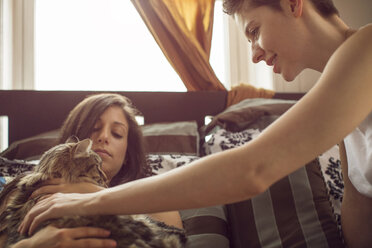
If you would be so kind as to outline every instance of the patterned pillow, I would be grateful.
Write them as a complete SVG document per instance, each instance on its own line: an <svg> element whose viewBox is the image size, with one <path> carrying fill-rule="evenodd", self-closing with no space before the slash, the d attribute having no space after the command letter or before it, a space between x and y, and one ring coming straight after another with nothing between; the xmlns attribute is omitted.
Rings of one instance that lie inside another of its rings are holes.
<svg viewBox="0 0 372 248"><path fill-rule="evenodd" d="M319 161L321 166L322 174L323 174L330 197L331 202L333 207L339 229L341 230L341 205L343 197L344 184L343 179L341 165L339 150L338 145L336 145L321 155L319 157Z"/></svg>
<svg viewBox="0 0 372 248"><path fill-rule="evenodd" d="M161 174L173 169L192 162L193 161L198 159L200 157L192 155L170 154L148 154L146 158L148 164L151 168L153 176L154 175L156 175Z"/></svg>
<svg viewBox="0 0 372 248"><path fill-rule="evenodd" d="M207 247L222 248L229 248L230 244L228 236L228 230L227 219L224 206L221 205L204 208L193 209L185 210L181 210L180 213L188 238L187 248L203 248ZM184 155L169 155L149 154L147 157L147 163L151 166L153 174L156 175L161 174L173 169L187 164L200 158L196 156Z"/></svg>
<svg viewBox="0 0 372 248"><path fill-rule="evenodd" d="M231 237L230 241L234 247L343 247L343 243L338 229L326 186L320 168L319 161L316 159L274 184L265 192L251 199L232 204L226 206ZM255 129L250 129L239 132L233 132L221 129L214 134L208 142L204 144L206 152L214 153L241 145L253 139L259 135L259 131Z"/></svg>
<svg viewBox="0 0 372 248"><path fill-rule="evenodd" d="M32 162L28 162L20 160L11 160L1 157L0 158L0 191L2 190L3 184L7 183L10 181L18 175L28 171L32 171L36 164L35 160Z"/></svg>

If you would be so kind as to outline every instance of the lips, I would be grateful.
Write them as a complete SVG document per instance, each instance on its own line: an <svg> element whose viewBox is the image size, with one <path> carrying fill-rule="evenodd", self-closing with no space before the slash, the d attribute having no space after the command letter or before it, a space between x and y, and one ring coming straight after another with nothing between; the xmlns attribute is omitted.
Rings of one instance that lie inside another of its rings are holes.
<svg viewBox="0 0 372 248"><path fill-rule="evenodd" d="M268 66L271 66L275 64L276 59L276 55L273 56L266 62Z"/></svg>
<svg viewBox="0 0 372 248"><path fill-rule="evenodd" d="M107 150L103 149L94 149L94 153L95 152L99 155L101 156L99 157L106 156L112 157L112 156Z"/></svg>
<svg viewBox="0 0 372 248"><path fill-rule="evenodd" d="M275 55L271 57L267 62L267 63L269 66L273 66L273 69L274 73L279 73L280 71L276 62L277 62L277 55Z"/></svg>

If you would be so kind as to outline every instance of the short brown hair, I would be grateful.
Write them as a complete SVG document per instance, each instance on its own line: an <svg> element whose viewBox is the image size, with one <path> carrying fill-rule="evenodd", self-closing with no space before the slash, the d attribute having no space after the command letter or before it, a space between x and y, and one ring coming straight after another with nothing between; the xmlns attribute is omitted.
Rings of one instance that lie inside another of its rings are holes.
<svg viewBox="0 0 372 248"><path fill-rule="evenodd" d="M275 9L281 9L280 4L280 0L223 0L223 6L224 12L230 15L233 15L241 11L244 6L248 3L250 7L256 8L265 5L269 6ZM322 16L327 17L334 14L339 15L339 12L332 2L332 0L310 0L312 3Z"/></svg>
<svg viewBox="0 0 372 248"><path fill-rule="evenodd" d="M122 110L128 122L128 146L126 154L126 160L118 173L113 178L110 183L110 186L114 186L148 176L150 175L150 170L146 163L144 149L142 132L134 116L140 112L134 107L129 99L119 94L103 93L89 96L77 105L69 114L62 126L60 133L59 143L63 143L71 136L75 136L81 140L90 137L93 131L95 123L107 108L113 106L119 106Z"/></svg>

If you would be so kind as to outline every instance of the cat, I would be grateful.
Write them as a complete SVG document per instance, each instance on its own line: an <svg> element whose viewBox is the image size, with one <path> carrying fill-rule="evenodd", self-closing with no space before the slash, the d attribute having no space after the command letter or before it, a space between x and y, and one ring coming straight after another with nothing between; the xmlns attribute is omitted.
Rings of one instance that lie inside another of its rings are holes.
<svg viewBox="0 0 372 248"><path fill-rule="evenodd" d="M43 184L42 183L51 178L62 178L68 183L89 182L102 187L107 187L107 178L102 169L102 159L91 148L92 142L89 138L81 141L73 142L69 139L66 143L55 146L44 153L34 171L19 176L5 186L0 195L0 201L4 209L0 216L0 236L6 233L7 239L5 248L27 237L16 232L21 221L27 213L41 196L34 198L30 198L31 193ZM111 231L110 238L116 240L117 246L121 248L129 247L133 247L173 248L184 247L187 240L184 230L166 225L165 223L153 220L145 215L103 215L101 216L82 216L64 217L59 219L49 220L40 225L37 231L50 224L60 228L64 227L68 228L82 226L89 226L100 227Z"/></svg>

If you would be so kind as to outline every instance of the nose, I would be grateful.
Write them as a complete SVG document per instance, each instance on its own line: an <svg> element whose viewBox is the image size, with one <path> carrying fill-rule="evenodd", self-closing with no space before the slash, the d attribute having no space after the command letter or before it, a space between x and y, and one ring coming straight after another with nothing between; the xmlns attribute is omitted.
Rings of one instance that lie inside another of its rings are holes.
<svg viewBox="0 0 372 248"><path fill-rule="evenodd" d="M97 138L97 142L100 143L108 143L109 137L108 131L104 129L102 129L98 134Z"/></svg>
<svg viewBox="0 0 372 248"><path fill-rule="evenodd" d="M256 43L258 42L254 42L253 44L252 42L252 48L251 46L252 52L252 59L253 63L257 63L261 61L262 60L264 60L265 56L265 51Z"/></svg>

